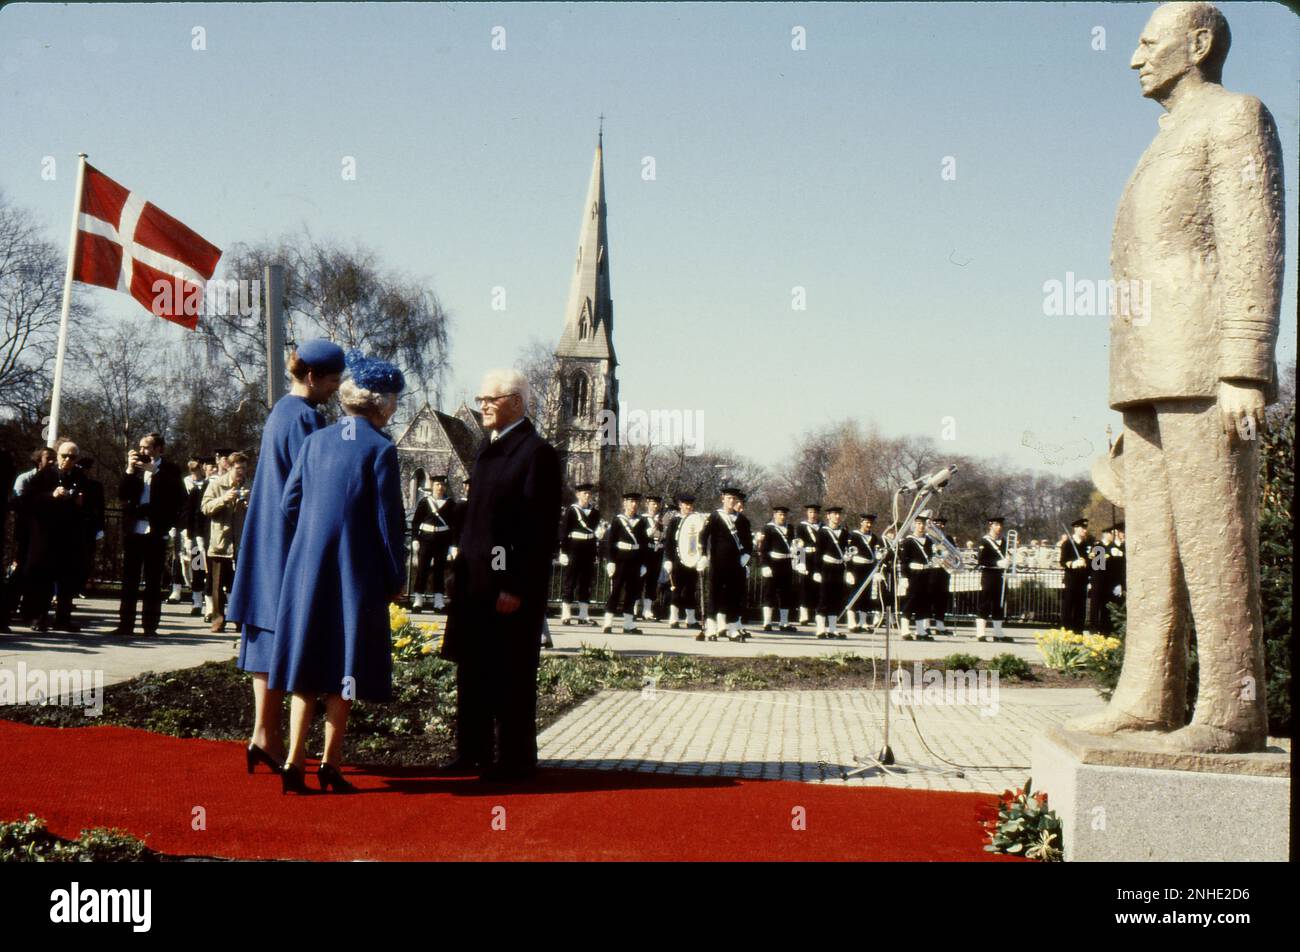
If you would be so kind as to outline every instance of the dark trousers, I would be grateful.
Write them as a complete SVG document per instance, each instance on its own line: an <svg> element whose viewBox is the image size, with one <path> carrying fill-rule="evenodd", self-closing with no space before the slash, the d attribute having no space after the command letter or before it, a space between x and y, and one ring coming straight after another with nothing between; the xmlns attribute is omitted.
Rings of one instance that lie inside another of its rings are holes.
<svg viewBox="0 0 1300 952"><path fill-rule="evenodd" d="M467 634L459 651L457 671L457 740L459 757L486 767L494 762L508 769L533 769L537 762L536 726L537 684L542 618L536 612L523 609L511 616L498 615L492 607L480 606L461 621Z"/></svg>
<svg viewBox="0 0 1300 952"><path fill-rule="evenodd" d="M642 597L654 601L657 597L663 558L662 553L653 551L648 553L644 561L646 572L645 576L641 579L642 585Z"/></svg>
<svg viewBox="0 0 1300 952"><path fill-rule="evenodd" d="M1113 584L1109 584L1105 575L1095 574L1090 577L1089 622L1089 631L1094 634L1112 634L1112 627L1109 608L1115 600L1113 594Z"/></svg>
<svg viewBox="0 0 1300 952"><path fill-rule="evenodd" d="M29 565L27 591L29 606L24 608L24 614L34 621L44 620L51 601L57 597L55 613L56 623L69 622L83 569L83 560L81 554L70 547L58 557L43 559L41 563Z"/></svg>
<svg viewBox="0 0 1300 952"><path fill-rule="evenodd" d="M816 608L820 601L820 587L813 577L815 569L810 565L808 573L802 576L800 591L801 596L800 607L806 609L811 613L815 612Z"/></svg>
<svg viewBox="0 0 1300 952"><path fill-rule="evenodd" d="M1062 627L1069 631L1080 632L1084 631L1086 616L1086 603L1088 576L1086 571L1073 571L1067 570L1064 574L1064 587L1062 593Z"/></svg>
<svg viewBox="0 0 1300 952"><path fill-rule="evenodd" d="M675 606L680 610L689 609L696 610L700 609L698 594L699 574L693 569L685 567L674 561L670 575L672 587L671 604Z"/></svg>
<svg viewBox="0 0 1300 952"><path fill-rule="evenodd" d="M929 607L933 618L937 621L943 621L951 606L951 576L947 570L942 568L934 568L927 570L928 579L927 583L930 594Z"/></svg>
<svg viewBox="0 0 1300 952"><path fill-rule="evenodd" d="M640 595L641 587L640 570L643 564L640 559L627 559L615 563L615 569L606 606L606 612L612 614L631 614L634 610L636 600Z"/></svg>
<svg viewBox="0 0 1300 952"><path fill-rule="evenodd" d="M978 617L988 620L1003 620L1005 616L1005 606L1003 602L1003 590L1004 570L998 569L982 568L981 573L981 587L978 605Z"/></svg>
<svg viewBox="0 0 1300 952"><path fill-rule="evenodd" d="M161 586L168 540L165 534L143 534L127 533L124 538L122 591L119 612L119 628L126 633L133 630L136 616L137 600L142 601L142 627L145 632L156 632L161 616ZM139 596L138 589L142 579L144 586L143 598Z"/></svg>
<svg viewBox="0 0 1300 952"><path fill-rule="evenodd" d="M914 621L918 618L931 618L931 600L928 582L928 570L912 571L908 577L907 592L901 610L907 618Z"/></svg>
<svg viewBox="0 0 1300 952"><path fill-rule="evenodd" d="M707 586L707 596L706 614L710 617L715 617L719 614L724 614L728 621L743 621L746 576L743 568L737 564L724 564L710 563L706 572Z"/></svg>
<svg viewBox="0 0 1300 952"><path fill-rule="evenodd" d="M208 574L209 588L208 593L212 601L213 619L224 619L226 603L234 578L234 562L232 558L208 555Z"/></svg>
<svg viewBox="0 0 1300 952"><path fill-rule="evenodd" d="M414 587L416 593L444 594L446 570L450 542L444 543L421 539L418 543L416 572Z"/></svg>
<svg viewBox="0 0 1300 952"><path fill-rule="evenodd" d="M763 580L762 591L762 607L788 610L793 607L793 570L788 560L781 560L770 563L771 576Z"/></svg>
<svg viewBox="0 0 1300 952"><path fill-rule="evenodd" d="M845 590L844 565L828 565L824 564L821 570L822 580L820 587L820 597L817 607L817 614L829 617L837 617L845 606L846 599Z"/></svg>
<svg viewBox="0 0 1300 952"><path fill-rule="evenodd" d="M568 554L569 564L564 567L562 589L563 601L568 603L577 602L590 602L596 557L596 547L594 543L588 544L578 543L572 545Z"/></svg>

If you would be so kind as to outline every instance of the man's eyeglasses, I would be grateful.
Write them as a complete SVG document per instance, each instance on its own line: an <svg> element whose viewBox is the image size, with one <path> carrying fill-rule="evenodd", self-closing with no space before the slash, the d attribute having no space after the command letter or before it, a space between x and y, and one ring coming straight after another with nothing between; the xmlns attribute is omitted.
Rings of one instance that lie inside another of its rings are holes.
<svg viewBox="0 0 1300 952"><path fill-rule="evenodd" d="M489 403L494 404L509 397L519 395L515 393L510 393L493 396L485 395L476 396L475 401L480 405Z"/></svg>

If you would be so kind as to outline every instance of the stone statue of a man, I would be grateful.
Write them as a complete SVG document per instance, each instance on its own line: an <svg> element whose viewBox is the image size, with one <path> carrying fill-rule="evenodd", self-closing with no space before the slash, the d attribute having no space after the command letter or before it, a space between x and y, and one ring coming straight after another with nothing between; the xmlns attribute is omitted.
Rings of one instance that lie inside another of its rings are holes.
<svg viewBox="0 0 1300 952"><path fill-rule="evenodd" d="M1130 66L1138 71L1142 94L1163 106L1159 131L1138 162L1119 203L1113 235L1112 270L1117 287L1149 280L1145 307L1120 309L1111 319L1110 405L1124 414L1123 497L1127 527L1127 629L1123 672L1111 702L1102 713L1069 726L1104 735L1121 731L1161 731L1145 742L1172 751L1234 752L1263 750L1267 731L1258 560L1258 433L1277 388L1275 353L1283 275L1283 190L1280 146L1273 118L1258 99L1224 90L1220 78L1230 41L1228 23L1209 3L1168 3L1157 8L1144 28ZM1198 649L1199 685L1193 720L1185 726L1187 645L1194 626Z"/></svg>

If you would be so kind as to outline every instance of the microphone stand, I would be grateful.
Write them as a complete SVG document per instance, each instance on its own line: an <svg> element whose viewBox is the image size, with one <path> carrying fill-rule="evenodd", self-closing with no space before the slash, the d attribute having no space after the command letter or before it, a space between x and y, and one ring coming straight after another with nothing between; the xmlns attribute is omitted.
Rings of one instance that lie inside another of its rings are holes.
<svg viewBox="0 0 1300 952"><path fill-rule="evenodd" d="M887 688L882 725L882 747L877 755L854 756L853 760L858 766L844 774L844 780L876 770L883 774L894 776L916 771L933 773L942 776L964 777L963 772L956 768L896 761L890 743L890 688ZM898 588L899 574L898 538L899 524L898 516L899 498L908 487L900 487L894 494L892 506L893 523L884 531L895 530L893 581L894 621L900 617ZM925 482L919 486L902 526L910 525L930 498L939 490ZM892 681L891 660L891 646L893 626L887 604L884 613L885 663L887 679ZM852 595L845 610L850 610L877 572L883 569L883 560Z"/></svg>

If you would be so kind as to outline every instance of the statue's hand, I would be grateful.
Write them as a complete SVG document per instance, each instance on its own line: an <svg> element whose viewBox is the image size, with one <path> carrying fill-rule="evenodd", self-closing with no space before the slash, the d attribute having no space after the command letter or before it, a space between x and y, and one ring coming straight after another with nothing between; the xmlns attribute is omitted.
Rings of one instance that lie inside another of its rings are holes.
<svg viewBox="0 0 1300 952"><path fill-rule="evenodd" d="M1230 436L1235 433L1244 438L1253 438L1253 434L1264 429L1266 404L1262 385L1254 383L1236 383L1230 380L1220 380L1217 401L1224 431Z"/></svg>

